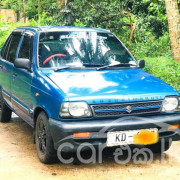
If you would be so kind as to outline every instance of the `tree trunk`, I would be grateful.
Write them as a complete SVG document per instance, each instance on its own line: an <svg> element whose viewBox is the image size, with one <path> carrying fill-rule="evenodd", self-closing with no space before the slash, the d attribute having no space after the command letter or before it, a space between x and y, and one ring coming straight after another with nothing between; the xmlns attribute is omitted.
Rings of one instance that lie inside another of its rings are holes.
<svg viewBox="0 0 180 180"><path fill-rule="evenodd" d="M41 9L40 4L40 0L38 0L38 27L40 24L40 11L41 13L40 7Z"/></svg>
<svg viewBox="0 0 180 180"><path fill-rule="evenodd" d="M134 23L132 21L131 15L129 18L130 20L130 29L131 29L129 42L132 43L133 39L134 32L136 27Z"/></svg>
<svg viewBox="0 0 180 180"><path fill-rule="evenodd" d="M26 6L25 2L26 4L25 0L23 0L23 13L24 23L26 23L26 8L25 10Z"/></svg>
<svg viewBox="0 0 180 180"><path fill-rule="evenodd" d="M173 58L179 62L180 62L180 16L178 8L177 0L165 0L166 5L166 9L168 18L169 30L170 35L171 43L172 54Z"/></svg>
<svg viewBox="0 0 180 180"><path fill-rule="evenodd" d="M16 11L16 18L17 16L16 21L18 22L20 19L20 12L18 11Z"/></svg>
<svg viewBox="0 0 180 180"><path fill-rule="evenodd" d="M57 0L58 6L60 7L64 5L66 6L68 2L68 0Z"/></svg>

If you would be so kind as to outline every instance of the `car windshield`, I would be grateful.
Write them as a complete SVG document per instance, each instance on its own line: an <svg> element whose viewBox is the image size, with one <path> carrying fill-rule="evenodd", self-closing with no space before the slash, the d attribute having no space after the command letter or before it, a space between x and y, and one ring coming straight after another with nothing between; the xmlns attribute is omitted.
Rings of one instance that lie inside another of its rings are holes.
<svg viewBox="0 0 180 180"><path fill-rule="evenodd" d="M53 68L72 67L76 67L80 68L85 67L93 67L110 66L119 67L118 64L127 64L129 68L132 65L136 66L136 62L123 45L112 33L108 33L85 31L72 31L68 32L41 32L39 39L39 51L38 55L39 63L39 67L46 68Z"/></svg>

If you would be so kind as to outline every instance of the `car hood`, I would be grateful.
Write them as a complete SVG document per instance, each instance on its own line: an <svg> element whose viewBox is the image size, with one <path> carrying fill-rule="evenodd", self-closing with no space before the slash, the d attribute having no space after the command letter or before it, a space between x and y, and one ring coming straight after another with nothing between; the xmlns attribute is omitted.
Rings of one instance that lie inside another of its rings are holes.
<svg viewBox="0 0 180 180"><path fill-rule="evenodd" d="M58 72L45 73L68 97L70 101L80 101L84 100L91 104L100 103L109 103L131 101L160 100L164 99L165 96L174 95L178 95L178 92L169 85L157 78L140 69L129 69L107 70L96 71L94 70L75 70L72 69L68 70L62 70Z"/></svg>

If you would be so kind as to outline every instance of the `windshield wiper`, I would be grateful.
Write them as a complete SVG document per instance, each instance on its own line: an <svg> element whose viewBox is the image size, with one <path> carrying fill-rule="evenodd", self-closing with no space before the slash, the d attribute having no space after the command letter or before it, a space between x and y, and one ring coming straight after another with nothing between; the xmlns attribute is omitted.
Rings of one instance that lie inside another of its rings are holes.
<svg viewBox="0 0 180 180"><path fill-rule="evenodd" d="M55 72L66 69L73 69L71 68L76 69L79 68L77 69L81 68L82 70L83 66L81 67L77 66L73 66L67 65L69 66L66 66L54 69Z"/></svg>
<svg viewBox="0 0 180 180"><path fill-rule="evenodd" d="M64 66L66 67L62 67L54 69L55 72L66 69L71 69L73 67L71 66Z"/></svg>
<svg viewBox="0 0 180 180"><path fill-rule="evenodd" d="M129 66L138 66L134 64L124 63L119 63L121 64L109 65L103 66L95 69L98 70L96 71L109 68L113 67L117 67L120 66L118 67Z"/></svg>
<svg viewBox="0 0 180 180"><path fill-rule="evenodd" d="M104 65L102 64L95 64L83 63L83 66L88 67L102 67Z"/></svg>

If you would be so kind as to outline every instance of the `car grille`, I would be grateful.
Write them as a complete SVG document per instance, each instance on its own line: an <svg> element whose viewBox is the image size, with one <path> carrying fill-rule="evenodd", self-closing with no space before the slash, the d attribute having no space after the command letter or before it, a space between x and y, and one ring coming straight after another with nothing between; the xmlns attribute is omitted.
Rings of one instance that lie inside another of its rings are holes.
<svg viewBox="0 0 180 180"><path fill-rule="evenodd" d="M92 105L91 106L91 107L93 111L94 116L99 117L115 116L128 115L140 114L149 113L153 113L160 112L162 104L162 101L152 101L148 102L141 102L129 103L111 104Z"/></svg>

